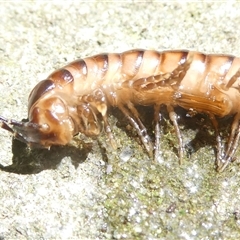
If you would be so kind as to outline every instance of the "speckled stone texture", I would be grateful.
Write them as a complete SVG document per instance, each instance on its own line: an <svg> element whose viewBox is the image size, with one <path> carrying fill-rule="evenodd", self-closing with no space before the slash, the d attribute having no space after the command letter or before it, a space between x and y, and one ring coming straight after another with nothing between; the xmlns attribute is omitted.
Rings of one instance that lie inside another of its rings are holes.
<svg viewBox="0 0 240 240"><path fill-rule="evenodd" d="M186 158L183 165L179 166L176 151L177 143L171 123L166 124L163 138L161 142L163 157L161 163L155 164L149 160L142 147L131 132L121 125L122 120L112 117L111 121L119 147L116 152L111 152L104 136L99 137L99 141L84 139L87 144L80 143L79 151L72 149L54 148L50 151L40 151L30 152L15 143L13 149L10 135L5 130L0 130L0 164L11 165L12 161L19 164L18 173L14 165L15 173L0 171L0 239L240 239L240 192L239 188L240 178L239 153L236 161L220 174L214 170L214 141L209 142L192 154L190 158ZM102 52L119 52L134 48L158 49L191 49L205 52L228 53L240 56L240 4L233 1L226 3L205 3L201 2L185 3L173 3L125 1L104 2L96 1L87 2L71 1L48 2L44 1L0 2L0 57L1 61L0 70L0 115L19 120L27 117L27 106L28 96L32 88L54 70L77 58L93 55ZM185 144L193 139L197 132L185 125L181 126ZM29 169L21 168L23 161L28 161L30 165Z"/></svg>

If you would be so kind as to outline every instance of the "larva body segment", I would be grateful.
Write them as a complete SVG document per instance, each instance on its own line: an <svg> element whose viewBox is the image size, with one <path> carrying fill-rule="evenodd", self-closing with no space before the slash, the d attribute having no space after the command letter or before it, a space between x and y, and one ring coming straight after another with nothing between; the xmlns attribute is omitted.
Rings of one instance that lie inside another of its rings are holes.
<svg viewBox="0 0 240 240"><path fill-rule="evenodd" d="M136 49L118 54L118 53L101 54L77 60L50 74L47 79L38 83L29 96L28 116L29 122L20 122L0 117L1 127L13 133L16 138L26 143L31 147L49 147L53 145L66 145L77 133L82 133L88 136L98 136L101 132L103 126L113 146L114 138L108 120L108 107L118 107L128 119L136 130L150 156L154 153L154 158L157 159L159 154L159 148L160 130L159 121L161 117L160 110L162 105L166 105L171 119L175 128L179 143L179 152L180 162L183 157L183 146L181 134L177 122L177 116L173 109L176 105L188 110L209 114L216 132L217 148L217 164L218 170L223 170L233 158L237 147L240 135L240 109L239 105L240 99L239 87L240 75L240 59L229 55L206 54L184 50L166 51L162 52ZM151 140L135 106L137 105L154 106L155 138L154 147ZM224 153L220 136L218 132L218 124L215 117L223 117L229 115L235 115L227 148Z"/></svg>

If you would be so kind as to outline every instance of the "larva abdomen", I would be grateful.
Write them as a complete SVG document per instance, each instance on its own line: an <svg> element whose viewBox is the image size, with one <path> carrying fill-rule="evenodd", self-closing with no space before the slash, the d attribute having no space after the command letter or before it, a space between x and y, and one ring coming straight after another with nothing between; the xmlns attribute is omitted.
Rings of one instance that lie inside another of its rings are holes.
<svg viewBox="0 0 240 240"><path fill-rule="evenodd" d="M179 143L179 150L180 162L183 157L183 144L174 107L179 106L192 111L208 114L216 131L217 149L217 165L219 170L223 170L232 159L234 155L239 141L240 129L239 123L240 117L239 103L240 99L239 87L240 71L240 59L230 55L205 54L198 52L183 50L165 51L161 52L150 50L135 49L130 51L119 53L100 54L75 61L49 75L47 79L40 82L32 91L29 97L29 103L28 114L29 122L25 123L0 117L1 127L11 132L19 140L27 143L31 147L49 147L53 145L66 145L77 133L82 133L88 136L98 136L101 132L103 126L113 146L114 138L108 120L108 107L118 107L127 118L136 130L150 156L155 152L154 159L158 158L159 150L160 128L159 123L161 106L166 105L171 120L175 128ZM152 142L137 110L135 105L154 106L155 138L155 146ZM223 150L216 117L223 117L229 115L235 115L231 133L226 151Z"/></svg>

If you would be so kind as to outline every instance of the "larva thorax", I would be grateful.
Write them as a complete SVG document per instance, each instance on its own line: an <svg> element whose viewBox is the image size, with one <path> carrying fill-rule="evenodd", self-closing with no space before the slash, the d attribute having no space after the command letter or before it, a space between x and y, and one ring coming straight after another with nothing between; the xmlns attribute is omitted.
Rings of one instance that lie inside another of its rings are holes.
<svg viewBox="0 0 240 240"><path fill-rule="evenodd" d="M189 110L209 114L217 132L217 125L215 116L222 117L236 114L227 153L228 162L235 151L237 142L234 138L237 122L240 118L239 104L240 100L239 88L240 72L240 59L229 55L216 55L184 50L157 52L159 51L137 49L118 54L118 53L101 54L77 60L50 74L47 79L38 83L29 96L28 114L29 122L24 123L12 120L8 121L1 116L2 127L14 134L16 138L33 146L49 147L53 145L66 145L77 133L82 133L88 136L98 136L101 132L103 126L113 146L113 138L107 116L109 106L118 107L128 119L137 132L149 154L154 150L146 129L141 120L135 105L154 106L155 136L156 140L155 149L155 160L159 151L157 144L159 137L159 113L161 105L166 105L170 118L174 124L179 142L179 154L182 159L183 145L178 127L174 107L179 106ZM218 162L223 155L219 149Z"/></svg>

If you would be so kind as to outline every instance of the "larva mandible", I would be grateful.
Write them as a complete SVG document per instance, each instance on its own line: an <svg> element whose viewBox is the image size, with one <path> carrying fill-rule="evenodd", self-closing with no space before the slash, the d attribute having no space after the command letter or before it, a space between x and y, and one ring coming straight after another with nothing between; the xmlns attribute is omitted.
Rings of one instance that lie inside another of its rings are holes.
<svg viewBox="0 0 240 240"><path fill-rule="evenodd" d="M13 134L16 139L26 143L31 147L41 147L48 148L52 145L66 145L76 134L81 133L87 136L98 136L101 132L103 126L112 145L114 145L114 137L108 121L108 110L110 106L118 107L136 130L149 155L157 159L159 155L160 126L159 122L161 105L166 105L171 120L175 129L179 144L179 154L180 162L182 161L184 148L177 120L177 115L174 111L174 107L179 106L187 110L192 109L197 112L208 114L213 124L216 133L217 151L216 162L218 170L222 171L232 161L238 145L240 134L240 58L229 55L205 54L199 52L183 50L161 51L136 49L125 52L101 54L77 60L55 71L44 80L38 83L29 95L28 122L10 120L0 117L1 127ZM154 106L155 142L154 146L140 117L135 105ZM220 118L228 115L234 115L231 131L226 151L224 151L219 132L216 117Z"/></svg>

